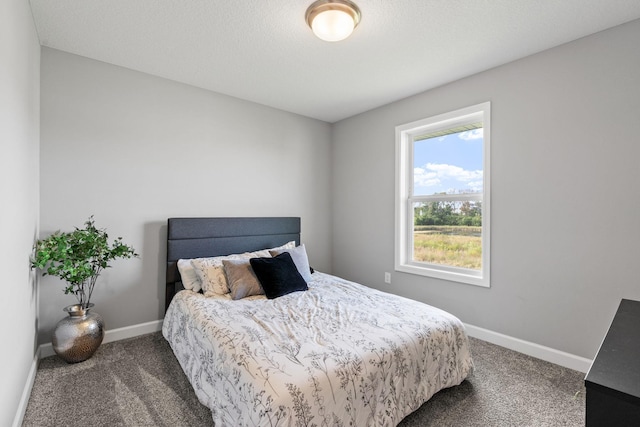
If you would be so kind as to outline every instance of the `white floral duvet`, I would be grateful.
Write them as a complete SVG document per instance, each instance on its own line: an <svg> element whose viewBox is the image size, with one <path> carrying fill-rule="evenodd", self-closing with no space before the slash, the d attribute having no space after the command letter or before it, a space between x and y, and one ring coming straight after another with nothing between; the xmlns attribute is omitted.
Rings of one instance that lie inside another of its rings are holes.
<svg viewBox="0 0 640 427"><path fill-rule="evenodd" d="M211 298L189 291L178 292L164 316L163 332L201 402L210 408L216 426L395 426L407 415L417 409L440 389L460 384L473 368L467 337L461 322L451 314L416 301L385 293L323 273L315 272L308 291L292 293L273 300L260 296L234 301L226 297Z"/></svg>

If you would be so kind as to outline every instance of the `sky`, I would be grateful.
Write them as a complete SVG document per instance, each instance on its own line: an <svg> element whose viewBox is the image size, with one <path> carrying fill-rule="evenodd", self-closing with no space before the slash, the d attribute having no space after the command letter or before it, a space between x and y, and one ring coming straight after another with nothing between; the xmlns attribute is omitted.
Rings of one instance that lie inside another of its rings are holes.
<svg viewBox="0 0 640 427"><path fill-rule="evenodd" d="M456 133L445 136L428 139L414 143L414 195L428 195L445 192L451 194L463 192L468 193L470 189L474 192L482 191L483 163L483 129L475 129L475 130Z"/></svg>

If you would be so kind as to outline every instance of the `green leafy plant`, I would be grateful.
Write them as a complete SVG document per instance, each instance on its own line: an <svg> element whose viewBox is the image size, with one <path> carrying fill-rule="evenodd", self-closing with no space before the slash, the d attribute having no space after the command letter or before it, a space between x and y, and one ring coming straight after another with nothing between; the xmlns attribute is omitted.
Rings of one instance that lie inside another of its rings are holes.
<svg viewBox="0 0 640 427"><path fill-rule="evenodd" d="M44 275L56 276L67 282L68 286L64 290L65 294L74 294L80 304L85 307L89 305L96 281L103 269L110 267L109 262L116 259L138 257L133 247L123 244L121 236L109 243L106 231L95 227L92 215L85 223L85 227L80 229L76 227L74 231L65 233L57 231L46 238L37 241L34 246L34 254L31 260L31 266L41 270Z"/></svg>

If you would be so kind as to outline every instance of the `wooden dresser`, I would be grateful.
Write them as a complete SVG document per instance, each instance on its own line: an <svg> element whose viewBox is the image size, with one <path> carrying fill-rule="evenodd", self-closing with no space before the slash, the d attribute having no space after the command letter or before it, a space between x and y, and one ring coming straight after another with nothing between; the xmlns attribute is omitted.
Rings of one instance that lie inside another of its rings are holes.
<svg viewBox="0 0 640 427"><path fill-rule="evenodd" d="M585 378L586 396L586 427L605 426L640 426L640 301L622 299L611 325L591 366Z"/></svg>

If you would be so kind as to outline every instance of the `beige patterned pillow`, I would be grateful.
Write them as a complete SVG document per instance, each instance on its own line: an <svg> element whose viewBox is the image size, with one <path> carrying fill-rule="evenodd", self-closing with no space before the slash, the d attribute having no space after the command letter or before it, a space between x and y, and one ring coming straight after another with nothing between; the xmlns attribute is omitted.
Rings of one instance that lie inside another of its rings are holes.
<svg viewBox="0 0 640 427"><path fill-rule="evenodd" d="M251 257L245 257L244 254L234 254L234 255L206 258L191 259L191 263L194 268L197 275L201 282L204 296L223 295L230 292L229 288L223 267L222 260L227 259L247 259Z"/></svg>

